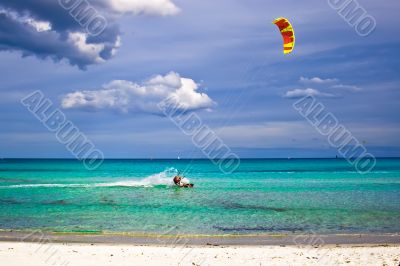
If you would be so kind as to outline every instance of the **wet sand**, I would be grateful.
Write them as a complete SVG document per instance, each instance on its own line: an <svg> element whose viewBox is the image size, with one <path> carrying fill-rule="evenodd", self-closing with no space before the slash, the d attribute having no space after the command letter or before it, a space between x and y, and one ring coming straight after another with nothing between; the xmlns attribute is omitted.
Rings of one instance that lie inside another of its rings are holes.
<svg viewBox="0 0 400 266"><path fill-rule="evenodd" d="M264 245L315 245L358 244L384 245L389 244L400 244L400 234L338 234L326 235L310 234L306 235L296 234L276 234L254 235L160 235L156 235L136 233L117 233L113 232L93 233L57 233L43 232L38 230L29 232L17 231L0 231L0 241L17 242L40 242L40 239L45 239L54 243L88 243L123 244L146 245L174 245L178 244L193 245L247 245L251 246Z"/></svg>

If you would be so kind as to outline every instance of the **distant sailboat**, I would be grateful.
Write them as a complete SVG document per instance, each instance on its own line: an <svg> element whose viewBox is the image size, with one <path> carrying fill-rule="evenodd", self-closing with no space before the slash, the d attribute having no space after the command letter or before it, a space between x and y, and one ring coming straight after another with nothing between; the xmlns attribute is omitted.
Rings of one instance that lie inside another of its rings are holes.
<svg viewBox="0 0 400 266"><path fill-rule="evenodd" d="M179 155L177 158L179 161L181 159Z"/></svg>

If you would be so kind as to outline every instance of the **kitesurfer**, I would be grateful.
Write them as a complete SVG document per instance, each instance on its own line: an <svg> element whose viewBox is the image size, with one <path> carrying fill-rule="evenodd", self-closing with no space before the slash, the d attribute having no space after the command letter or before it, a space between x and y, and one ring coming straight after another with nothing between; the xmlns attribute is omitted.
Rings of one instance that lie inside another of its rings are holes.
<svg viewBox="0 0 400 266"><path fill-rule="evenodd" d="M192 187L195 185L185 182L181 176L178 175L173 178L173 181L176 186L188 188L186 187Z"/></svg>

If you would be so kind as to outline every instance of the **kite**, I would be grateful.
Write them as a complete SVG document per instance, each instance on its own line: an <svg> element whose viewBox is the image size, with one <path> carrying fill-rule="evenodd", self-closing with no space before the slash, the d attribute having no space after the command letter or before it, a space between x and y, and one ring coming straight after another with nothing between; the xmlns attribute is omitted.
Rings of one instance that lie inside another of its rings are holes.
<svg viewBox="0 0 400 266"><path fill-rule="evenodd" d="M295 37L294 30L290 22L285 18L279 18L275 20L274 19L273 24L277 25L282 35L283 39L283 50L284 54L288 54L292 52L294 48L295 44Z"/></svg>

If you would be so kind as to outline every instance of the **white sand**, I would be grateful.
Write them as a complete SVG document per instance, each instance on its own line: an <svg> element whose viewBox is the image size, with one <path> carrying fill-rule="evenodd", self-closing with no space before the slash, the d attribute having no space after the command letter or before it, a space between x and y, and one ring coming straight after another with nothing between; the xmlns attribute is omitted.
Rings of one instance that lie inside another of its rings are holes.
<svg viewBox="0 0 400 266"><path fill-rule="evenodd" d="M354 265L379 265L398 266L400 262L400 245L386 246L359 246L355 245L341 246L310 247L280 246L247 246L241 247L237 246L219 247L202 246L192 247L168 247L100 244L58 244L48 243L44 244L13 242L0 242L0 265L9 266L34 266L39 265L58 266L75 265L90 266L113 265L117 266L166 265L227 265L231 266L238 265Z"/></svg>

